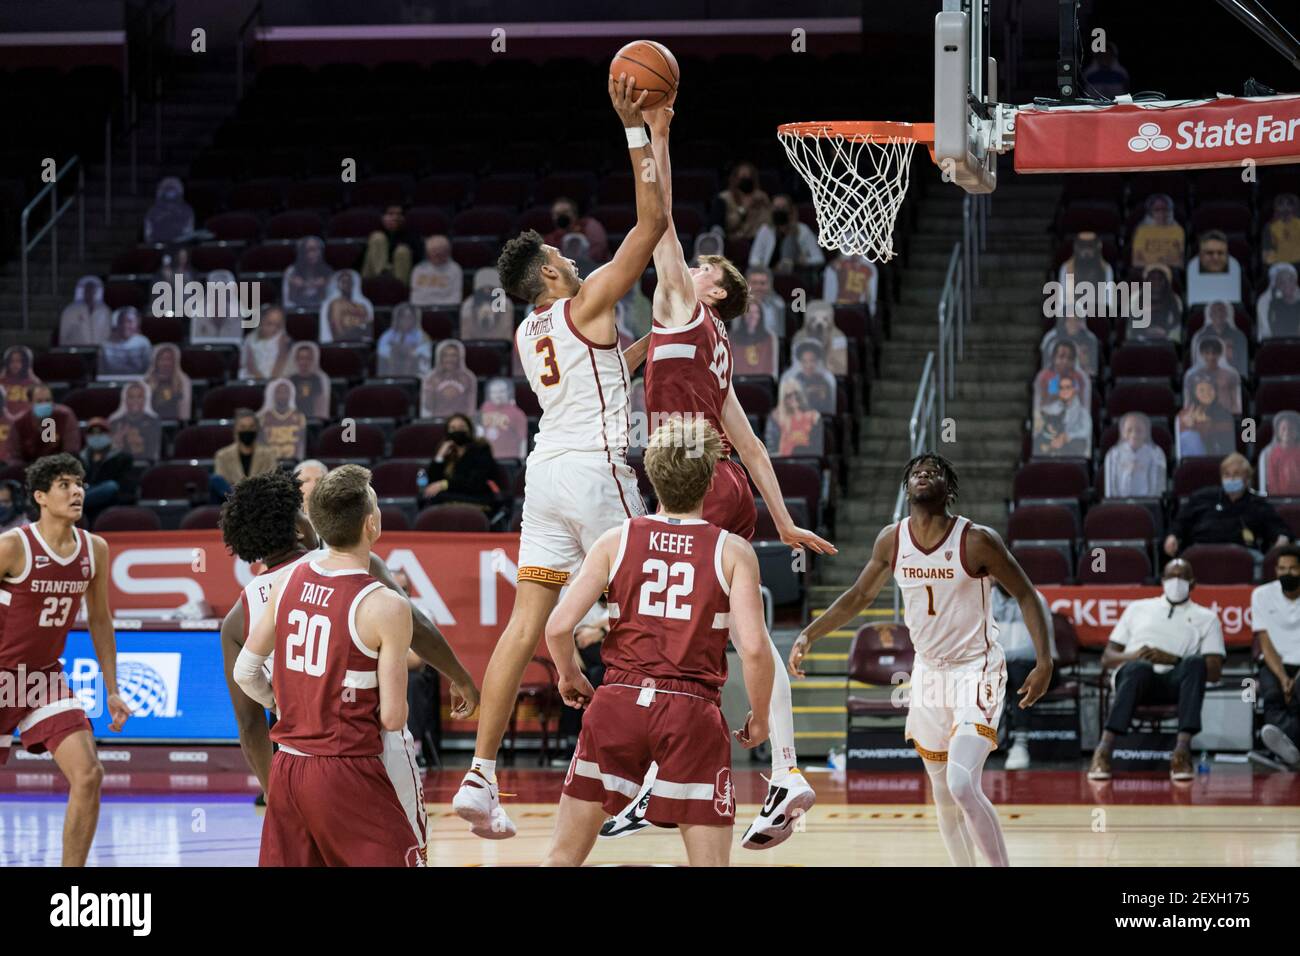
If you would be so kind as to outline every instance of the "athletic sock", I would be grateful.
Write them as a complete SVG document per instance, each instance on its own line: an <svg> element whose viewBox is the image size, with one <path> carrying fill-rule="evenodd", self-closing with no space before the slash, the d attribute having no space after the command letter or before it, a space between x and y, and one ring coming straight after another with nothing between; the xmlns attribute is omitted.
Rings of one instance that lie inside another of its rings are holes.
<svg viewBox="0 0 1300 956"><path fill-rule="evenodd" d="M495 773L496 763L495 759L489 760L475 756L472 760L470 770L479 772L490 782L495 782Z"/></svg>
<svg viewBox="0 0 1300 956"><path fill-rule="evenodd" d="M772 781L777 782L784 779L785 774L796 765L795 736L791 685L785 662L775 644L769 641L775 664L775 672L769 710L769 741L771 749Z"/></svg>
<svg viewBox="0 0 1300 956"><path fill-rule="evenodd" d="M990 866L1003 867L1008 865L1007 850L995 809L982 790L981 780L984 763L992 747L989 741L979 735L960 735L950 739L948 767L946 778L949 792L964 814L968 831Z"/></svg>
<svg viewBox="0 0 1300 956"><path fill-rule="evenodd" d="M964 814L951 795L946 780L947 766L946 762L923 760L926 771L930 779L940 834L953 865L959 867L971 867L975 865L973 842L966 827Z"/></svg>

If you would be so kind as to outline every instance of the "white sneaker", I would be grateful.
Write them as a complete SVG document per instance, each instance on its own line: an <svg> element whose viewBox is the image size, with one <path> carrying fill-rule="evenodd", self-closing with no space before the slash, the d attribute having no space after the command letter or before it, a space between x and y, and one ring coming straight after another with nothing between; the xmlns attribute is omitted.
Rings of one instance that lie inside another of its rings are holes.
<svg viewBox="0 0 1300 956"><path fill-rule="evenodd" d="M457 815L471 824L471 833L486 839L504 839L514 836L518 830L500 805L498 785L477 770L471 769L465 776L459 789L453 798L452 805Z"/></svg>
<svg viewBox="0 0 1300 956"><path fill-rule="evenodd" d="M1027 769L1030 764L1030 755L1026 742L1016 739L1004 763L1004 769L1010 771Z"/></svg>
<svg viewBox="0 0 1300 956"><path fill-rule="evenodd" d="M605 821L599 832L599 838L616 839L632 835L651 826L644 818L648 807L653 780L644 782L641 790L633 801L619 813Z"/></svg>
<svg viewBox="0 0 1300 956"><path fill-rule="evenodd" d="M763 807L758 816L743 835L742 846L747 849L768 849L778 845L790 837L795 830L795 823L816 803L816 794L798 769L792 769L782 784L770 783Z"/></svg>
<svg viewBox="0 0 1300 956"><path fill-rule="evenodd" d="M1281 729L1271 724L1265 724L1261 730L1260 736L1263 743L1287 765L1294 768L1300 763L1300 751Z"/></svg>

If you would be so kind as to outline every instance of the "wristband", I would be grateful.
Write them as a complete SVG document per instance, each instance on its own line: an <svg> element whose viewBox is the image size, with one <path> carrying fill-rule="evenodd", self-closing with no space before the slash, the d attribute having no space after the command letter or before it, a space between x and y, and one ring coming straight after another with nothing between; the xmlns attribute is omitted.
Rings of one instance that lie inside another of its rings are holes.
<svg viewBox="0 0 1300 956"><path fill-rule="evenodd" d="M643 126L636 127L626 127L625 131L629 149L637 148L649 145L650 140Z"/></svg>

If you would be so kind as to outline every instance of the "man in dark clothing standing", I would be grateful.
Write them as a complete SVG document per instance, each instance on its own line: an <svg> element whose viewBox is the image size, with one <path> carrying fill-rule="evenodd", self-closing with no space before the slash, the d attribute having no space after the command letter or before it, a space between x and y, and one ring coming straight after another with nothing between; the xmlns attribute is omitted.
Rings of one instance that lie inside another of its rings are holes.
<svg viewBox="0 0 1300 956"><path fill-rule="evenodd" d="M1250 490L1253 469L1243 455L1233 453L1224 458L1220 465L1221 485L1200 490L1191 495L1174 520L1171 532L1164 541L1164 552L1173 558L1187 547L1196 544L1239 544L1260 554L1289 541L1289 528L1270 503Z"/></svg>

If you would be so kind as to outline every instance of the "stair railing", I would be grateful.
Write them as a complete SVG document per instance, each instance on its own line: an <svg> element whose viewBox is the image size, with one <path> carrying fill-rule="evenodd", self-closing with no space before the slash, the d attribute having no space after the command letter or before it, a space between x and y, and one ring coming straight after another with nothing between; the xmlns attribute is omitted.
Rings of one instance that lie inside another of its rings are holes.
<svg viewBox="0 0 1300 956"><path fill-rule="evenodd" d="M22 319L24 332L30 328L29 256L46 235L50 234L51 276L51 294L58 293L59 246L58 241L58 223L75 202L78 206L78 261L85 259L85 168L78 156L74 156L59 167L53 180L46 184L24 208L20 217ZM33 212L48 194L50 203L49 218L36 234L29 239L29 220ZM76 190L60 204L59 199L59 183L76 170Z"/></svg>
<svg viewBox="0 0 1300 956"><path fill-rule="evenodd" d="M938 437L939 418L937 406L937 398L935 352L931 351L927 354L909 420L909 460L929 448L935 447ZM905 487L900 484L896 498L893 517L895 523L902 519L906 503ZM900 592L895 582L893 599L895 620L899 618Z"/></svg>

